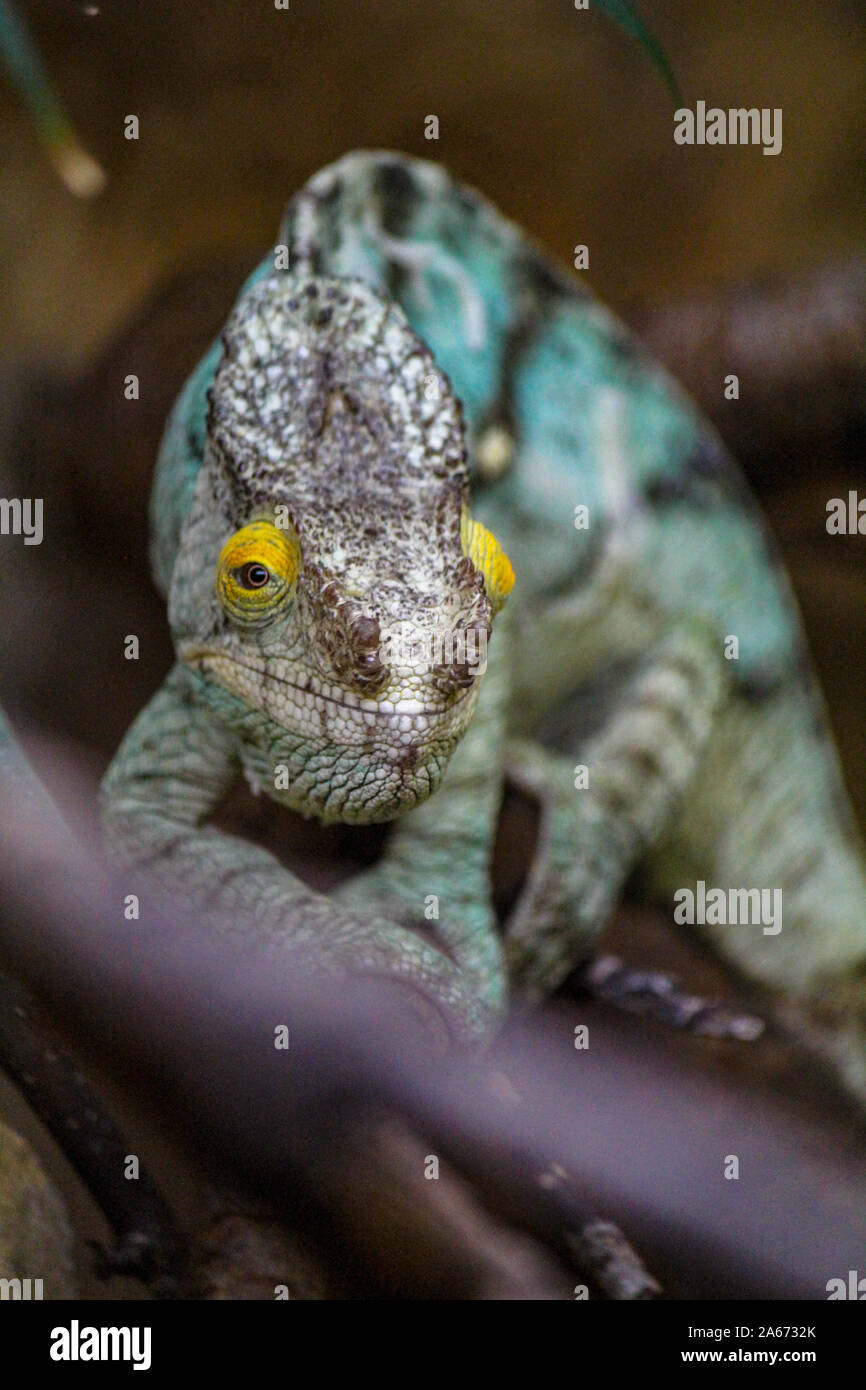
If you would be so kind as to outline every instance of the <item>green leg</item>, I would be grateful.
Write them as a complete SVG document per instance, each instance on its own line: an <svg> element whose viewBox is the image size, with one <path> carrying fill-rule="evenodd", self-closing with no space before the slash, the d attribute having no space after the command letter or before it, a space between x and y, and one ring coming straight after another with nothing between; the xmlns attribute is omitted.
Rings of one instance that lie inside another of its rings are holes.
<svg viewBox="0 0 866 1390"><path fill-rule="evenodd" d="M831 1060L861 1099L866 1095L866 883L862 847L852 826L834 753L820 719L815 695L794 682L760 698L732 697L715 728L701 776L689 790L683 817L649 860L649 881L655 893L673 909L673 894L703 878L708 888L769 890L780 910L769 931L761 923L697 925L693 927L725 958L745 974L784 995L783 1015Z"/></svg>
<svg viewBox="0 0 866 1390"><path fill-rule="evenodd" d="M684 623L650 654L602 728L572 759L528 743L510 743L507 752L507 775L514 785L539 803L538 845L527 883L506 928L506 952L510 977L525 1000L538 1000L553 991L586 956L604 926L628 874L671 823L697 770L725 692L724 662L717 638L700 624Z"/></svg>
<svg viewBox="0 0 866 1390"><path fill-rule="evenodd" d="M353 911L306 887L266 851L203 823L238 776L240 765L236 739L196 697L194 682L178 665L130 729L103 783L104 819L109 852L117 861L146 869L160 886L207 914L210 925L243 945L292 949L294 957L350 973L386 975L413 988L413 1000L422 1006L419 994L434 1008L451 1034L469 1041L485 1034L489 1012L454 961L427 941L382 916Z"/></svg>

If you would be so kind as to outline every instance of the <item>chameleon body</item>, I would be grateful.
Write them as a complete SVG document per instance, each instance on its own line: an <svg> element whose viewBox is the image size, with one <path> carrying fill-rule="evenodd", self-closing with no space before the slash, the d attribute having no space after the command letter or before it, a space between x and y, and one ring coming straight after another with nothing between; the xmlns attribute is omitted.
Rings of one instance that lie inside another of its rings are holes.
<svg viewBox="0 0 866 1390"><path fill-rule="evenodd" d="M317 173L290 204L277 247L245 284L224 332L185 385L164 434L152 502L154 574L168 601L178 663L126 736L104 780L104 817L110 852L192 897L225 933L297 950L339 970L385 974L412 987L454 1037L486 1039L512 998L530 1002L552 992L591 952L627 876L640 866L645 890L669 906L679 887L782 889L783 929L770 937L755 923L700 928L729 962L790 1000L825 1037L849 1084L866 1095L857 977L866 957L866 880L840 775L789 587L738 469L692 404L576 278L560 271L489 203L436 166L396 154L359 152ZM328 898L307 888L267 853L206 824L240 772L273 800L329 821L394 821L382 860ZM529 794L540 807L530 876L502 931L492 909L488 866L505 782Z"/></svg>

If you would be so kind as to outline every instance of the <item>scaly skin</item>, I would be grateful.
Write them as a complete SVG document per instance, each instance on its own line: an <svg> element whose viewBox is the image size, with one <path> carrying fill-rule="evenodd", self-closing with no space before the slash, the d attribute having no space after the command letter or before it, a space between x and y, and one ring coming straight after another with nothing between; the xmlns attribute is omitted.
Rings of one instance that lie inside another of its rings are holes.
<svg viewBox="0 0 866 1390"><path fill-rule="evenodd" d="M486 202L435 166L391 154L357 153L318 173L290 204L278 249L249 279L226 329L184 388L165 433L153 495L154 570L168 601L179 664L125 738L104 783L109 847L206 907L220 929L304 950L338 970L383 972L420 990L456 1037L484 1039L502 1016L509 982L529 1000L551 991L591 950L625 877L636 865L661 901L699 877L716 887L782 888L785 927L771 938L757 926L702 928L717 949L745 973L795 1000L810 1028L819 1015L847 1083L866 1096L860 977L866 953L866 879L791 593L737 469L693 407L578 281L559 272ZM398 817L383 860L329 899L308 890L267 854L204 824L242 769L265 795L309 814L356 823ZM488 862L505 777L538 798L542 819L533 870L502 941L490 905ZM456 655L425 657L431 633L468 631L490 638L489 672ZM396 655L389 641L403 624L410 641ZM573 509L588 506L589 526L576 530ZM575 764L589 768L588 787L575 788ZM739 639L738 659L724 659L729 636Z"/></svg>

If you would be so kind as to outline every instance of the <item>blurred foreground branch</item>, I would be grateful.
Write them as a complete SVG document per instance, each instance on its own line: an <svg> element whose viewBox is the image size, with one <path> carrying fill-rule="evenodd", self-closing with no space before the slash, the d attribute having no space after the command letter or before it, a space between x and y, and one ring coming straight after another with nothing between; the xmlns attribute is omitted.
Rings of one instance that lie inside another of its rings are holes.
<svg viewBox="0 0 866 1390"><path fill-rule="evenodd" d="M857 1264L866 1234L866 1180L831 1125L824 1148L785 1106L747 1093L707 1111L707 1089L687 1073L665 1086L652 1058L615 1037L585 1053L574 1050L571 1019L557 1013L513 1023L485 1058L445 1052L407 988L372 978L335 979L300 967L287 956L240 955L197 924L180 923L177 908L148 904L140 922L121 925L120 905L128 886L62 835L42 804L22 799L0 829L1 961L44 1003L73 1045L85 1037L119 1081L150 1092L209 1169L228 1172L294 1221L308 1221L341 1251L342 1263L371 1267L379 1286L423 1296L571 1297L572 1268L586 1262L592 1211L607 1212L673 1262L691 1249L704 1251L744 1297L823 1297L823 1281ZM450 1224L437 1206L446 1196L418 1170L431 1157L441 1157L454 1198ZM401 1117L419 1139L400 1137L379 1152L382 1112ZM722 1162L732 1150L740 1154L744 1170L739 1183L722 1182ZM289 1048L273 1045L277 1026L289 1028ZM602 1259L615 1266L617 1240L609 1238ZM466 1195L466 1178L483 1197L483 1207ZM543 1241L544 1248L521 1241L519 1231Z"/></svg>

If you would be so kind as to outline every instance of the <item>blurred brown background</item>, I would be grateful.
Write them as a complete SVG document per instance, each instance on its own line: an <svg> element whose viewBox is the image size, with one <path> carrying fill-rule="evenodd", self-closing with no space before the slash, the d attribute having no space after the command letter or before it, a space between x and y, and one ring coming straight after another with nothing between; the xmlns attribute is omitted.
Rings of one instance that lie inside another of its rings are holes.
<svg viewBox="0 0 866 1390"><path fill-rule="evenodd" d="M742 457L785 551L828 698L852 792L865 823L866 537L828 537L826 501L859 486L866 496L862 261L866 215L862 177L866 135L866 9L859 0L637 0L670 57L687 105L782 107L784 147L775 159L752 147L676 147L671 100L643 51L599 15L558 0L292 0L287 12L267 0L21 0L49 72L82 139L108 171L108 187L94 202L76 202L55 179L19 100L0 74L0 495L45 498L45 541L37 548L4 538L0 547L0 699L17 717L74 743L95 778L172 659L164 615L148 578L146 512L150 474L162 424L182 380L221 323L242 278L273 240L285 201L313 171L353 147L389 147L440 160L482 190L568 264L576 242L589 244L593 287L676 364ZM738 323L759 321L766 278L789 274L819 283L764 320L754 358L726 361L727 286L739 282ZM725 988L724 978L649 922L622 916L611 938L649 962L684 967L695 988ZM648 1024L628 1023L636 1051L657 1045L739 1093L753 1063L733 1057L716 1069L712 1043L660 1042ZM793 1065L769 1046L762 1063L768 1085L798 1090ZM799 378L788 397L768 385L780 361ZM723 402L721 373L741 372L741 401ZM263 833L261 809L247 804L236 813L249 830ZM132 631L141 638L141 661L123 661L123 637ZM122 379L132 371L141 377L141 400L125 401ZM439 142L422 138L427 114L440 117ZM141 121L138 142L123 139L125 116ZM827 1115L815 1103L809 1121L819 1133ZM45 778L52 780L52 758L36 752ZM305 853L324 858L328 845L314 840Z"/></svg>
<svg viewBox="0 0 866 1390"><path fill-rule="evenodd" d="M269 0L101 0L23 0L22 5L72 119L111 177L107 191L93 205L74 204L48 174L17 101L2 91L3 343L66 365L80 365L168 268L231 246L268 246L287 197L311 172L354 146L393 147L440 159L483 190L566 260L577 240L590 244L594 286L614 306L757 269L806 263L862 245L866 221L861 178L866 136L866 12L858 0L828 0L816 6L782 0L642 0L638 6L667 49L688 103L783 108L784 152L772 159L751 148L686 148L673 145L670 100L644 53L609 22L564 0L292 0L289 11L277 11ZM140 141L123 140L123 117L132 112L141 119ZM440 141L423 140L423 117L439 115Z"/></svg>

